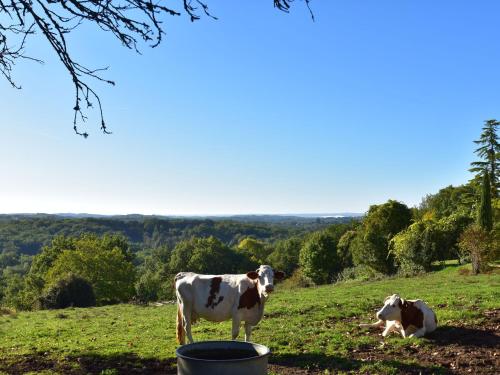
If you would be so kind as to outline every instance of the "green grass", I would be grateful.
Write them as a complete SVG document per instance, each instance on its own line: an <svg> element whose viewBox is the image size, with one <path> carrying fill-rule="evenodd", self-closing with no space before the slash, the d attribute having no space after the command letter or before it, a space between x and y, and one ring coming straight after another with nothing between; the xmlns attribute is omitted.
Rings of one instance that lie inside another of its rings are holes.
<svg viewBox="0 0 500 375"><path fill-rule="evenodd" d="M329 370L395 374L406 366L417 366L417 364L398 360L390 355L411 346L433 345L429 339L404 340L393 335L383 342L380 336L357 327L360 322L374 321L374 313L385 296L396 293L408 299L417 298L423 299L436 311L440 326L452 326L466 322L472 325L479 324L485 319L483 312L500 306L499 272L476 276L464 276L458 272L461 267L448 265L444 269L427 275L410 278L390 279L374 282L351 282L312 288L291 290L277 289L266 305L265 317L254 330L252 340L270 347L273 353L271 363L303 368ZM95 308L13 313L0 316L0 373L14 368L33 369L37 373L101 372L105 374L121 373L117 369L123 368L129 362L130 368L142 368L145 372L152 368L172 369L175 362L175 324L176 306L144 307L129 304ZM203 321L193 326L193 337L197 340L230 338L230 322L216 323ZM354 354L367 348L382 348L387 355L387 359L362 362Z"/></svg>

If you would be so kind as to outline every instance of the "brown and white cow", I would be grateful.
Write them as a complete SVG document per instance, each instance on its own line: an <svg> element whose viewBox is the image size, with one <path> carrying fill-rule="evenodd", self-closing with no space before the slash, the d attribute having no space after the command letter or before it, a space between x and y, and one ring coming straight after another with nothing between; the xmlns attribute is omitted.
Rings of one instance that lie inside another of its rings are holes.
<svg viewBox="0 0 500 375"><path fill-rule="evenodd" d="M421 300L403 300L399 295L395 294L386 298L384 302L384 306L377 312L376 316L379 320L375 323L371 324L360 324L360 327L385 327L382 336L384 337L393 331L399 331L404 338L409 337L421 337L435 330L437 326L437 318L434 312Z"/></svg>
<svg viewBox="0 0 500 375"><path fill-rule="evenodd" d="M189 342L193 342L191 330L191 325L199 318L218 322L232 319L232 340L236 339L239 333L241 322L245 322L245 341L249 341L252 328L262 319L265 303L269 295L274 289L274 279L283 279L284 273L280 271L274 271L269 265L261 265L257 270L242 274L206 275L187 272L178 273L175 277L175 284L178 307L177 322L177 339L180 344L184 344L186 335Z"/></svg>

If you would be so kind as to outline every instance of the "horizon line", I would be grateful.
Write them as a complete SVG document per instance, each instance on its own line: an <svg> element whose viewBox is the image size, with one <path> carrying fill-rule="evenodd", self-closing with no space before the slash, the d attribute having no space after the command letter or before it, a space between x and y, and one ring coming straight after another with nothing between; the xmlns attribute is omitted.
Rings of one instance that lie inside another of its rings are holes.
<svg viewBox="0 0 500 375"><path fill-rule="evenodd" d="M366 213L345 211L343 212L326 212L322 213L318 212L288 213L226 213L206 214L202 213L198 214L180 214L174 213L170 214L150 213L102 213L80 212L57 212L53 213L45 212L0 212L0 215L42 215L65 216L73 215L76 216L123 216L152 216L175 217L220 217L243 216L284 216L282 217L291 216L300 217L304 216L315 217L338 217L355 215L353 216L361 216Z"/></svg>

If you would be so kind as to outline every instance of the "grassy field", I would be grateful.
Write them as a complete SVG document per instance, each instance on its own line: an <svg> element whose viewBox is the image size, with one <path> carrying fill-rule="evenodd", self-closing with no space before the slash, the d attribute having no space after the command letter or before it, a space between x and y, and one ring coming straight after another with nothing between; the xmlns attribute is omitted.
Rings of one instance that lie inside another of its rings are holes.
<svg viewBox="0 0 500 375"><path fill-rule="evenodd" d="M343 373L492 373L500 367L499 339L500 319L500 272L477 276L464 275L465 267L449 266L443 269L421 277L390 279L370 283L352 282L313 288L290 290L277 289L266 306L265 318L254 330L253 341L269 346L273 352L270 362L270 374ZM42 373L47 374L86 374L175 373L175 305L148 307L129 305L118 305L105 307L10 314L4 313L0 318L0 374ZM372 321L385 296L398 293L405 298L422 298L435 310L439 321L439 329L427 338L404 340L395 335L383 340L379 331L371 332L357 327L359 323ZM195 340L210 339L230 339L230 323L213 323L204 321L194 326L193 333Z"/></svg>

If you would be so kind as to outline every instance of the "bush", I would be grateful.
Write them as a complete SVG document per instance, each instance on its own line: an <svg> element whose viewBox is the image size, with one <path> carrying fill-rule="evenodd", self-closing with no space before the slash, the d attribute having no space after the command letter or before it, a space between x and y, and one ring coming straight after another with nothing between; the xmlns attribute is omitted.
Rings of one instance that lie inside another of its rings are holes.
<svg viewBox="0 0 500 375"><path fill-rule="evenodd" d="M380 280L386 278L384 274L377 271L371 267L366 265L360 265L358 266L346 268L339 273L337 277L337 282L342 282L355 280L356 281L369 281Z"/></svg>
<svg viewBox="0 0 500 375"><path fill-rule="evenodd" d="M11 308L4 307L0 307L0 317L3 316L8 316L15 317L17 314L15 310Z"/></svg>
<svg viewBox="0 0 500 375"><path fill-rule="evenodd" d="M487 271L489 267L488 265L488 261L493 260L498 256L498 250L496 247L498 244L492 233L488 232L476 224L472 224L463 232L460 238L459 247L462 255L469 257L472 264L472 273L476 274Z"/></svg>
<svg viewBox="0 0 500 375"><path fill-rule="evenodd" d="M315 284L309 277L305 276L300 268L294 271L290 277L286 279L281 283L282 287L286 289L303 288L314 286Z"/></svg>
<svg viewBox="0 0 500 375"><path fill-rule="evenodd" d="M15 273L4 275L3 279L4 280L0 279L0 285L2 297L1 302L0 300L1 305L19 310L27 310L32 308L32 305L35 298L28 295L26 291L25 284L23 277ZM40 294L35 295L39 296Z"/></svg>
<svg viewBox="0 0 500 375"><path fill-rule="evenodd" d="M342 269L354 266L353 265L351 249L350 248L351 244L356 236L356 231L352 230L349 230L342 235L339 240L337 246L337 252Z"/></svg>
<svg viewBox="0 0 500 375"><path fill-rule="evenodd" d="M135 285L136 293L136 297L138 301L142 302L157 301L159 297L160 286L161 284L160 278L158 273L148 272L142 274L138 280Z"/></svg>
<svg viewBox="0 0 500 375"><path fill-rule="evenodd" d="M268 263L275 269L281 270L288 275L292 274L298 267L299 257L300 250L302 246L302 239L298 237L292 237L285 240L281 240L276 242L274 251L268 256Z"/></svg>
<svg viewBox="0 0 500 375"><path fill-rule="evenodd" d="M77 275L87 280L91 283L98 305L128 301L134 294L135 268L132 262L134 257L128 243L123 237L107 235L100 237L93 234L84 234L79 237L66 237L60 236L55 238L50 245L43 248L41 253L34 257L32 266L25 279L26 288L23 292L23 300L29 308L35 308L41 294L49 287L72 274Z"/></svg>
<svg viewBox="0 0 500 375"><path fill-rule="evenodd" d="M336 247L338 239L325 232L315 232L308 239L300 251L299 259L299 263L303 273L307 277L317 284L322 284L331 282L336 274L340 271L340 263L337 255L337 251Z"/></svg>
<svg viewBox="0 0 500 375"><path fill-rule="evenodd" d="M393 257L389 252L389 242L392 237L409 226L411 222L412 212L407 206L394 200L390 200L384 204L371 206L368 213L361 226L357 231L356 236L352 240L349 247L351 251L353 262L355 266L366 265L380 273L389 274L395 270Z"/></svg>
<svg viewBox="0 0 500 375"><path fill-rule="evenodd" d="M87 280L71 273L70 275L61 279L51 286L40 300L40 304L42 308L51 309L58 309L70 307L90 307L96 305L96 298L91 283Z"/></svg>
<svg viewBox="0 0 500 375"><path fill-rule="evenodd" d="M439 245L439 231L437 231L432 221L426 222L418 222L413 224L403 231L394 236L390 243L390 252L394 255L396 262L399 266L399 272L404 275L410 275L430 271L432 263L436 258L437 248Z"/></svg>
<svg viewBox="0 0 500 375"><path fill-rule="evenodd" d="M269 255L271 250L267 244L262 241L255 239L251 237L247 237L240 241L237 247L238 250L256 264L267 264L266 260Z"/></svg>
<svg viewBox="0 0 500 375"><path fill-rule="evenodd" d="M441 219L435 223L437 229L440 233L440 243L437 249L436 260L460 259L460 253L458 247L459 238L462 233L474 220L469 216L458 213L456 213Z"/></svg>
<svg viewBox="0 0 500 375"><path fill-rule="evenodd" d="M205 274L203 273L217 274L247 272L256 268L256 264L249 260L247 256L239 252L236 252L223 243L218 239L214 237L208 238L193 238L190 240L179 242L175 247L171 255L169 266L170 273L175 274L182 271L187 271Z"/></svg>

